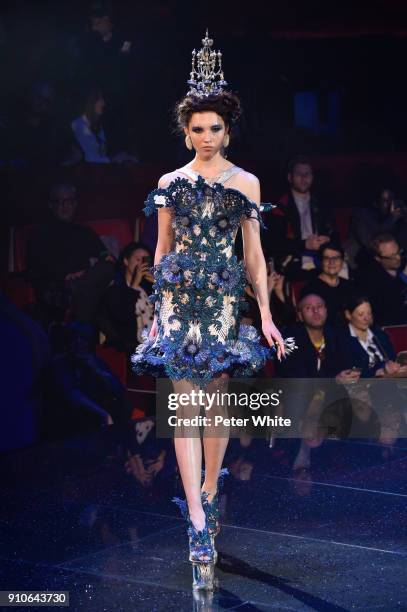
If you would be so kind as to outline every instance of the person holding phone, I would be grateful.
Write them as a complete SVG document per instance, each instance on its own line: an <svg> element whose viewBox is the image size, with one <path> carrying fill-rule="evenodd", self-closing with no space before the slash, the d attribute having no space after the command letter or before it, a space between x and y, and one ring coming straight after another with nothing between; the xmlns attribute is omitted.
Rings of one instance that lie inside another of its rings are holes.
<svg viewBox="0 0 407 612"><path fill-rule="evenodd" d="M342 349L353 369L360 371L362 377L403 377L407 375L407 366L402 366L396 360L396 354L389 337L380 327L375 326L373 317L371 304L368 297L361 295L354 295L345 303L344 314L347 324L343 330L343 334L341 339Z"/></svg>
<svg viewBox="0 0 407 612"><path fill-rule="evenodd" d="M153 307L148 298L152 291L154 279L151 273L152 257L147 247L140 242L132 242L124 248L118 260L118 271L115 279L103 296L97 319L98 328L106 338L105 343L114 346L119 350L130 353L143 339L143 333L148 332L151 328L154 316Z"/></svg>

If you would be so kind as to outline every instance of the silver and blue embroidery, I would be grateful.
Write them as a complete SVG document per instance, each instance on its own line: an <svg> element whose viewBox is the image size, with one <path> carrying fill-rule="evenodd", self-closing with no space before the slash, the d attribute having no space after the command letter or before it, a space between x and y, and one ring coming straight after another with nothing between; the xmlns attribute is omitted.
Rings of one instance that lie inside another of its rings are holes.
<svg viewBox="0 0 407 612"><path fill-rule="evenodd" d="M273 356L275 350L262 345L260 335L253 326L240 324L245 305L244 294L246 279L243 263L238 261L233 251L236 234L244 218L256 218L264 228L259 206L237 190L226 188L219 182L209 186L201 176L194 184L184 178L177 178L165 189L156 189L149 194L143 210L147 216L164 206L172 209L172 225L174 233L175 249L162 257L160 263L152 268L155 280L150 300L154 303L158 319L158 335L152 339L146 338L131 358L135 373L169 377L176 380L187 379L209 381L218 373L224 371L235 377L250 376L264 365L265 361ZM272 205L263 205L265 211Z"/></svg>

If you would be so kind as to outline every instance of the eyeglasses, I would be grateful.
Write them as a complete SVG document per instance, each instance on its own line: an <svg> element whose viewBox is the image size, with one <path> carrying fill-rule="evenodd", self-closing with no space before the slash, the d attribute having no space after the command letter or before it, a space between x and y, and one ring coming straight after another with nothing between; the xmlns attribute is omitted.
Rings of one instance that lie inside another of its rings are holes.
<svg viewBox="0 0 407 612"><path fill-rule="evenodd" d="M323 255L322 260L329 263L336 263L342 260L343 259L341 255L337 255L339 256L324 256Z"/></svg>
<svg viewBox="0 0 407 612"><path fill-rule="evenodd" d="M392 260L397 259L401 257L403 253L403 250L399 249L396 253L386 256L385 256L378 254L378 256L379 258L385 260Z"/></svg>

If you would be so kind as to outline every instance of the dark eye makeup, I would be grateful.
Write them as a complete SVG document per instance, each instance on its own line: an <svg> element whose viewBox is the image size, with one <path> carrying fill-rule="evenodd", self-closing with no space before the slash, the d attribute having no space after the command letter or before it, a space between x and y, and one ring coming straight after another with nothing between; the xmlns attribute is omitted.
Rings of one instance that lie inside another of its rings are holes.
<svg viewBox="0 0 407 612"><path fill-rule="evenodd" d="M218 132L222 130L222 126L220 124L216 124L211 126L211 130L214 132ZM192 128L192 131L195 133L202 133L203 129L203 128L199 126L196 126Z"/></svg>

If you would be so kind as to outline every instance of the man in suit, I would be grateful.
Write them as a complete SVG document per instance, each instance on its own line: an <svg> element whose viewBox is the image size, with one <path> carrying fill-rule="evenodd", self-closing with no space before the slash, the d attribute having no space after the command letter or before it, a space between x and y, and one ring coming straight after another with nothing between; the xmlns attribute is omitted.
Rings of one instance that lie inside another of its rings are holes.
<svg viewBox="0 0 407 612"><path fill-rule="evenodd" d="M292 159L289 164L287 177L290 189L280 200L279 205L264 217L268 229L263 241L267 257L275 257L289 280L305 280L308 276L307 272L315 267L314 256L322 245L332 239L338 240L329 213L318 201L312 191L314 176L312 166L309 160L303 156L299 156Z"/></svg>
<svg viewBox="0 0 407 612"><path fill-rule="evenodd" d="M279 376L286 378L336 378L340 383L353 382L358 379L359 373L346 368L346 356L342 354L341 347L335 329L327 323L328 310L322 296L314 294L309 294L301 299L297 307L299 322L284 329L284 336L294 336L298 348L289 358L280 364L276 363L277 372Z"/></svg>
<svg viewBox="0 0 407 612"><path fill-rule="evenodd" d="M64 320L67 309L72 310L72 315L79 320L88 322L92 321L101 295L113 278L115 269L112 257L98 235L91 229L79 223L75 223L74 218L78 203L76 189L72 184L58 184L51 190L49 202L50 215L47 221L37 226L30 237L27 256L28 276L35 289L37 305L37 316L46 328L51 322Z"/></svg>
<svg viewBox="0 0 407 612"><path fill-rule="evenodd" d="M365 265L359 268L356 277L358 284L370 299L376 325L382 326L389 325L401 325L407 323L407 263L399 244L391 233L381 233L374 237L371 243L371 257Z"/></svg>

